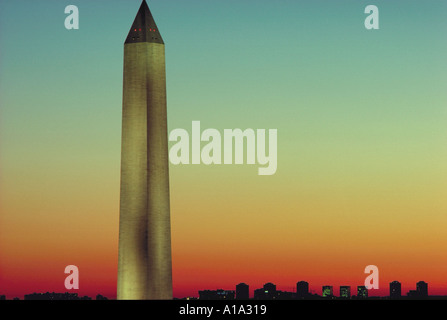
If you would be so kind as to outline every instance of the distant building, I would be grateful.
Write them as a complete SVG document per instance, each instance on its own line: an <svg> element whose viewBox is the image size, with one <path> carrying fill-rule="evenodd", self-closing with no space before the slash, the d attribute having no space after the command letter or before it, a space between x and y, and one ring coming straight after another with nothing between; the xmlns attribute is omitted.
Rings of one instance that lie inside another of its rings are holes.
<svg viewBox="0 0 447 320"><path fill-rule="evenodd" d="M269 293L275 293L276 291L276 285L275 285L272 283L266 283L263 288Z"/></svg>
<svg viewBox="0 0 447 320"><path fill-rule="evenodd" d="M282 291L277 290L275 299L280 300L294 300L296 298L296 294L294 292Z"/></svg>
<svg viewBox="0 0 447 320"><path fill-rule="evenodd" d="M276 285L275 285L271 283L266 283L262 288L254 290L254 299L257 300L292 300L296 298L296 294L294 292L282 291L276 289Z"/></svg>
<svg viewBox="0 0 447 320"><path fill-rule="evenodd" d="M360 299L364 299L368 298L368 288L367 290L366 286L358 286L357 289L357 298Z"/></svg>
<svg viewBox="0 0 447 320"><path fill-rule="evenodd" d="M427 283L423 281L419 281L416 285L416 290L420 298L424 298L428 297L428 285Z"/></svg>
<svg viewBox="0 0 447 320"><path fill-rule="evenodd" d="M428 285L427 283L423 281L419 281L416 285L416 290L411 290L407 293L407 297L412 299L416 299L427 298L428 296Z"/></svg>
<svg viewBox="0 0 447 320"><path fill-rule="evenodd" d="M272 283L267 283L262 287L264 288L256 289L254 292L254 299L261 300L272 300L277 298L277 292L276 287L277 286Z"/></svg>
<svg viewBox="0 0 447 320"><path fill-rule="evenodd" d="M199 291L199 299L202 300L234 300L235 292L233 291L232 291L220 289L216 290L207 290Z"/></svg>
<svg viewBox="0 0 447 320"><path fill-rule="evenodd" d="M4 295L0 295L0 300L6 300L6 296Z"/></svg>
<svg viewBox="0 0 447 320"><path fill-rule="evenodd" d="M236 285L236 299L239 300L248 300L249 298L249 285L248 285L244 283L238 283L240 284Z"/></svg>
<svg viewBox="0 0 447 320"><path fill-rule="evenodd" d="M302 299L308 297L309 295L309 286L308 282L303 281L299 281L296 285L296 296L298 299Z"/></svg>
<svg viewBox="0 0 447 320"><path fill-rule="evenodd" d="M340 298L346 299L350 299L351 297L351 287L349 286L340 286Z"/></svg>
<svg viewBox="0 0 447 320"><path fill-rule="evenodd" d="M323 286L322 289L322 295L324 298L333 297L333 287L331 286Z"/></svg>
<svg viewBox="0 0 447 320"><path fill-rule="evenodd" d="M44 293L35 293L29 294L24 296L24 300L91 300L91 298L87 296L81 297L79 297L77 293L67 293L69 292L63 293L48 292Z"/></svg>
<svg viewBox="0 0 447 320"><path fill-rule="evenodd" d="M397 281L394 281L389 284L390 292L390 298L395 299L401 298L401 283Z"/></svg>
<svg viewBox="0 0 447 320"><path fill-rule="evenodd" d="M108 300L108 298L103 296L99 294L96 296L96 300Z"/></svg>
<svg viewBox="0 0 447 320"><path fill-rule="evenodd" d="M417 298L419 296L417 291L415 290L409 290L407 294L407 297L412 298Z"/></svg>

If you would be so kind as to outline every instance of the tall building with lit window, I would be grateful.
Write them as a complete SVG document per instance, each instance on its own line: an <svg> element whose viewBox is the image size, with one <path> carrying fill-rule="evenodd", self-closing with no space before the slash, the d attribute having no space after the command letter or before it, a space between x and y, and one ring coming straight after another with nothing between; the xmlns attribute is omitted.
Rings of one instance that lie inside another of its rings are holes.
<svg viewBox="0 0 447 320"><path fill-rule="evenodd" d="M346 299L350 299L351 297L351 287L349 286L340 286L340 298Z"/></svg>
<svg viewBox="0 0 447 320"><path fill-rule="evenodd" d="M267 283L262 287L264 288L256 289L254 292L254 299L261 300L272 300L277 298L277 292L276 287L277 286L272 283Z"/></svg>
<svg viewBox="0 0 447 320"><path fill-rule="evenodd" d="M333 297L333 286L323 286L322 289L322 295L324 298Z"/></svg>
<svg viewBox="0 0 447 320"><path fill-rule="evenodd" d="M357 298L361 299L365 299L368 298L368 288L367 290L366 286L358 286L357 289Z"/></svg>

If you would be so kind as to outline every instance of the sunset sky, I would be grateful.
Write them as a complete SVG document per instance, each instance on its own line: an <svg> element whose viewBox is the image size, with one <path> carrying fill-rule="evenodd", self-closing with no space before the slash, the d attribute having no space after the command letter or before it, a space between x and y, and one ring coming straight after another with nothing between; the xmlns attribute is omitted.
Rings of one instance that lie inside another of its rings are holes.
<svg viewBox="0 0 447 320"><path fill-rule="evenodd" d="M293 291L298 280L309 281L311 291L321 294L321 285L333 285L336 296L340 285L363 286L365 266L376 265L380 273L380 289L371 291L369 295L387 295L390 281L399 280L404 295L421 280L428 282L429 294L447 294L447 24L447 1L282 0L278 1L254 0L153 0L147 1L166 44L168 129L183 128L191 133L191 121L200 120L202 128L278 129L278 169L274 176L258 176L258 165L187 165L170 167L173 273L174 297L197 296L200 289L234 289L239 282L250 284L250 293L267 282L274 282L279 290ZM115 297L117 272L123 53L123 44L141 2L137 0L17 1L0 1L0 294L11 298L33 292L65 292L65 265L78 265L80 273L80 295ZM375 3L380 11L380 30L365 30L365 6ZM79 7L80 30L66 30L64 8L72 3Z"/></svg>

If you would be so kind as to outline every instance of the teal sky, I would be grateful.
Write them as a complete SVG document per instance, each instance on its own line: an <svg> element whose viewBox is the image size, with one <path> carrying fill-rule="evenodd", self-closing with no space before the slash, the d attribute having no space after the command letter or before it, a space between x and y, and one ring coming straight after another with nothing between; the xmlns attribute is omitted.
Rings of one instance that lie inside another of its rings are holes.
<svg viewBox="0 0 447 320"><path fill-rule="evenodd" d="M407 121L410 126L426 125L434 130L432 122L444 120L446 115L442 104L445 100L446 58L447 44L445 40L447 3L443 1L373 1L380 9L380 31L368 31L363 27L364 7L372 1L264 1L260 0L228 1L154 1L148 2L167 45L167 69L170 128L190 126L191 120L201 120L205 126L220 128L233 127L263 127L280 129L283 139L294 139L308 134L317 137L346 124L361 127L383 125L393 127L399 121ZM69 31L64 28L64 7L70 3L61 1L6 1L0 3L1 43L1 89L3 146L9 148L8 140L16 146L28 139L55 139L63 144L64 135L55 138L53 132L63 129L68 136L89 137L93 143L116 145L119 134L121 99L123 42L141 1L76 1L80 14L80 30Z"/></svg>
<svg viewBox="0 0 447 320"><path fill-rule="evenodd" d="M380 30L369 31L364 28L364 8L370 1L253 1L165 1L153 0L149 4L166 44L169 128L190 128L191 120L201 120L203 128L277 128L279 133L278 169L290 173L299 161L303 172L331 158L358 164L385 153L399 166L414 161L419 163L427 153L440 160L446 155L446 121L447 44L445 40L447 3L443 1L374 1L380 11ZM80 14L80 29L68 31L64 27L66 2L60 1L1 1L0 8L1 71L0 76L2 159L5 170L12 166L29 165L29 158L48 166L48 155L60 162L88 164L93 157L115 169L119 164L122 86L123 43L140 3L136 1L76 1ZM400 155L395 156L396 148L402 148Z"/></svg>
<svg viewBox="0 0 447 320"><path fill-rule="evenodd" d="M364 9L371 1L265 1L261 0L225 1L153 1L148 2L166 44L169 129L190 128L192 120L200 120L203 128L278 128L278 175L311 180L317 175L339 175L341 162L351 169L367 167L392 173L398 167L418 168L426 173L427 168L437 174L446 158L447 44L445 40L447 3L443 1L374 1L380 11L380 30L369 31L364 28ZM2 1L0 5L0 55L1 147L2 166L5 172L21 171L24 166L31 172L58 166L77 168L79 172L92 165L103 168L105 176L119 167L121 115L123 44L141 1L76 1L80 14L80 30L64 29L64 7L71 3L60 1Z"/></svg>

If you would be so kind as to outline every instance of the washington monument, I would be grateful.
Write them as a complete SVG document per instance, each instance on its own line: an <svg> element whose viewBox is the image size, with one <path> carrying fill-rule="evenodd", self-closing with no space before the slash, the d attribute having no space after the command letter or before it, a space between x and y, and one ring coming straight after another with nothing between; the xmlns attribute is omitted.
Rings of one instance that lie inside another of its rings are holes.
<svg viewBox="0 0 447 320"><path fill-rule="evenodd" d="M121 181L120 190L119 256L118 267L117 299L172 299L172 275L169 186L166 90L165 57L165 48L163 40L146 2L143 1L124 44L123 112L122 117Z"/></svg>

